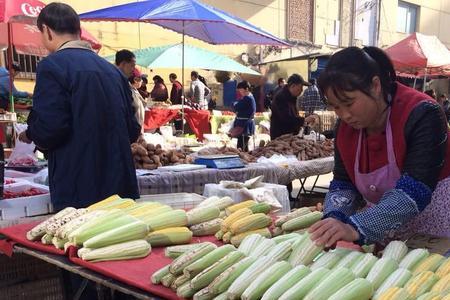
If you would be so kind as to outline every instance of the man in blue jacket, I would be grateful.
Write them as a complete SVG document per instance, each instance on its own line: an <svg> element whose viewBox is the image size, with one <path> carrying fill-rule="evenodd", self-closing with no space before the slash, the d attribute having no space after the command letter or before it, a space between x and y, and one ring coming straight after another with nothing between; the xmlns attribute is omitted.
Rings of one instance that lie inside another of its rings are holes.
<svg viewBox="0 0 450 300"><path fill-rule="evenodd" d="M57 211L67 206L84 207L117 193L122 197L139 198L136 175L129 143L136 141L140 133L140 127L135 118L132 106L132 97L127 80L117 68L100 57L85 43L80 40L80 21L75 11L68 5L61 3L51 3L42 10L37 21L44 45L52 53L40 62L37 69L37 77L33 101L33 109L28 119L28 129L19 136L23 142L33 142L48 155L50 192L53 205Z"/></svg>

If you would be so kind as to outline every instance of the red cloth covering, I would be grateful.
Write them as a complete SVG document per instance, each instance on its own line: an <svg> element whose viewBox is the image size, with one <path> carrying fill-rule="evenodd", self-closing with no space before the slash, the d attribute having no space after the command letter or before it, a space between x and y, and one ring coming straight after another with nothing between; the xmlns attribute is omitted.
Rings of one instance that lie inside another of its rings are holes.
<svg viewBox="0 0 450 300"><path fill-rule="evenodd" d="M0 229L0 233L8 237L8 239L0 241L0 251L10 256L12 255L13 246L17 243L33 249L53 254L61 255L65 254L63 250L56 249L53 245L45 245L38 241L29 241L26 237L25 233L41 222L34 222L32 223L20 224L13 226L5 228Z"/></svg>
<svg viewBox="0 0 450 300"><path fill-rule="evenodd" d="M70 252L69 259L76 264L99 273L106 276L127 284L131 286L136 287L149 292L165 299L183 299L178 297L174 291L161 285L155 285L151 283L150 279L153 273L165 266L171 263L172 259L165 257L164 252L165 247L152 248L151 255L141 259L114 261L99 262L95 263L84 261L76 256L75 249L74 247ZM221 245L223 245L212 236L207 236L209 237L194 238L192 242L197 243L209 241Z"/></svg>
<svg viewBox="0 0 450 300"><path fill-rule="evenodd" d="M174 109L170 109L152 108L151 110L145 111L144 128L145 129L147 130L156 129L166 124L172 120L178 115L179 111L179 110Z"/></svg>
<svg viewBox="0 0 450 300"><path fill-rule="evenodd" d="M198 140L203 140L203 134L207 133L211 133L211 128L209 120L210 120L210 112L206 110L195 110L187 108L184 109L185 113L185 118L190 127L193 131L196 136Z"/></svg>

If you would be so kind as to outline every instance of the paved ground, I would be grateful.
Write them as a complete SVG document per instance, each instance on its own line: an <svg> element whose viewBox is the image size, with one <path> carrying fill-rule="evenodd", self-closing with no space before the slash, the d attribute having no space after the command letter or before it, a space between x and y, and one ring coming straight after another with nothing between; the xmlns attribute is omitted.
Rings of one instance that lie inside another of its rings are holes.
<svg viewBox="0 0 450 300"><path fill-rule="evenodd" d="M332 173L328 173L320 176L316 184L313 195L308 193L305 195L301 194L297 201L291 202L291 208L305 206L310 206L314 205L318 202L323 202L324 196L327 191L329 184L333 177ZM296 197L301 185L299 180L293 181L293 188L292 197ZM314 183L315 177L309 177L305 184L305 189L310 192Z"/></svg>

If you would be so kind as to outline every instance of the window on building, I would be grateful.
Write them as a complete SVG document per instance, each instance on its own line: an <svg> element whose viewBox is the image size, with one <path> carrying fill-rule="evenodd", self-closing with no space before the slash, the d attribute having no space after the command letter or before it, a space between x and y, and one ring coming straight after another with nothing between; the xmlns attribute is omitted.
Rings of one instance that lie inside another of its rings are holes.
<svg viewBox="0 0 450 300"><path fill-rule="evenodd" d="M18 72L17 78L26 79L35 79L36 75L36 71L38 62L40 61L41 57L32 55L19 54L14 49L13 56L13 61L18 62L21 66L23 71L19 73ZM3 56L4 62L7 62L7 52L3 50Z"/></svg>
<svg viewBox="0 0 450 300"><path fill-rule="evenodd" d="M414 33L416 30L416 26L418 11L418 7L415 5L406 2L400 1L398 2L397 21L397 31L403 33L409 33L407 34Z"/></svg>

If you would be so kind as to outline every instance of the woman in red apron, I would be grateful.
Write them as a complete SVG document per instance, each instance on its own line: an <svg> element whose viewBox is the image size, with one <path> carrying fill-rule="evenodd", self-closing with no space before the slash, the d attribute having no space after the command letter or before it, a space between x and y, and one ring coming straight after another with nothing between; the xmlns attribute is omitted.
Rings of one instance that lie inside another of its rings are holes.
<svg viewBox="0 0 450 300"><path fill-rule="evenodd" d="M334 177L324 203L324 219L310 228L313 240L328 247L340 240L344 240L364 244L376 242L383 243L393 238L405 239L417 232L441 236L450 237L450 143L448 139L449 134L444 113L438 104L428 96L404 85L396 81L395 71L390 60L382 50L374 47L359 48L349 47L332 56L325 71L320 75L319 85L330 107L334 109L340 120L336 130Z"/></svg>

